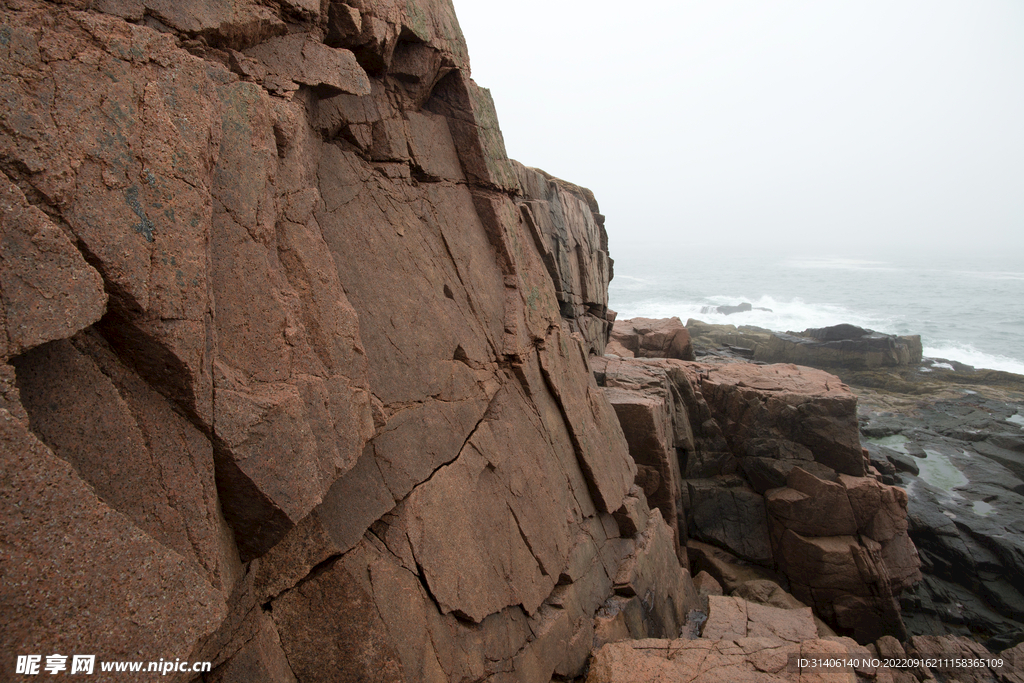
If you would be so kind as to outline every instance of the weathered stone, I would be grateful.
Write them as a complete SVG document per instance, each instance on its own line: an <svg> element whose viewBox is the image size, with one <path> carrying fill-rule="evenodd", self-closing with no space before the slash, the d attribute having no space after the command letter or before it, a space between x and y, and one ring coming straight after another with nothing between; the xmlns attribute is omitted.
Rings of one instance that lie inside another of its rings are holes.
<svg viewBox="0 0 1024 683"><path fill-rule="evenodd" d="M638 483L645 487L645 493L651 506L659 508L678 539L682 537L677 521L682 512L683 485L677 450L677 437L689 427L685 410L677 401L664 371L637 361L631 362L595 357L593 365L601 371L604 393L614 408L629 447L629 451L638 468ZM692 436L688 444L692 448Z"/></svg>
<svg viewBox="0 0 1024 683"><path fill-rule="evenodd" d="M553 282L563 317L570 321L570 329L584 338L590 354L603 355L610 331L607 288L612 275L612 262L608 255L607 237L596 201L590 191L546 174L542 171L513 162L525 200L521 207L523 217Z"/></svg>
<svg viewBox="0 0 1024 683"><path fill-rule="evenodd" d="M615 322L611 334L611 339L632 353L636 357L671 358L690 361L695 360L688 332L678 318L658 319L635 318Z"/></svg>
<svg viewBox="0 0 1024 683"><path fill-rule="evenodd" d="M629 454L629 448L614 412L590 373L580 342L557 331L540 350L540 361L546 379L550 383L566 417L571 430L582 470L593 488L592 494L600 510L611 513L618 509L636 474L636 466Z"/></svg>
<svg viewBox="0 0 1024 683"><path fill-rule="evenodd" d="M697 575L693 577L694 588L700 596L717 595L722 595L723 591L722 586L709 574L705 571L700 571Z"/></svg>
<svg viewBox="0 0 1024 683"><path fill-rule="evenodd" d="M752 490L741 480L694 479L687 481L690 505L690 516L693 536L701 540L719 545L742 559L768 566L772 566L772 551L768 533L768 520L765 507L765 499Z"/></svg>
<svg viewBox="0 0 1024 683"><path fill-rule="evenodd" d="M711 575L721 586L725 593L730 593L745 583L754 580L763 580L776 581L782 579L773 571L764 567L745 562L721 549L690 538L687 542L687 551L692 563L693 569L698 572L704 571Z"/></svg>
<svg viewBox="0 0 1024 683"><path fill-rule="evenodd" d="M405 681L402 664L372 599L354 577L344 561L335 561L321 573L275 599L273 603L273 618L281 635L281 643L293 670L300 681L319 681L339 680Z"/></svg>
<svg viewBox="0 0 1024 683"><path fill-rule="evenodd" d="M0 298L3 308L0 314L0 357L12 356L45 342L67 337L97 321L105 311L106 297L100 276L84 259L65 234L49 220L43 212L29 204L21 190L0 172Z"/></svg>
<svg viewBox="0 0 1024 683"><path fill-rule="evenodd" d="M169 652L189 652L199 639L213 631L226 612L224 597L186 558L150 537L129 519L100 500L89 485L78 476L70 464L58 458L7 411L0 409L0 479L4 493L0 498L0 541L4 548L0 563L4 579L0 594L5 626L0 637L0 648L9 653L104 653L104 657L155 661Z"/></svg>
<svg viewBox="0 0 1024 683"><path fill-rule="evenodd" d="M683 364L683 368L709 405L712 413L725 432L735 457L745 456L812 459L839 472L855 476L864 476L865 467L857 426L855 397L839 379L821 371L789 365L761 366L743 363L719 365Z"/></svg>
<svg viewBox="0 0 1024 683"><path fill-rule="evenodd" d="M271 39L246 50L245 54L259 63L266 71L263 81L268 87L286 89L287 82L311 86L322 86L355 95L366 95L370 93L370 81L351 51L326 46L310 34L294 33L289 35Z"/></svg>
<svg viewBox="0 0 1024 683"><path fill-rule="evenodd" d="M775 489L766 494L767 509L772 518L785 529L790 529L804 536L839 536L857 534L858 525L845 488L839 484L821 480L796 466L788 475L789 488Z"/></svg>
<svg viewBox="0 0 1024 683"><path fill-rule="evenodd" d="M158 394L122 365L102 340L94 336L76 337L76 344L66 340L52 342L15 359L20 394L32 428L57 456L70 463L104 503L121 513L151 537L189 560L215 587L229 592L238 573L238 556L220 511L214 479L214 462L211 444L198 430L172 410Z"/></svg>
<svg viewBox="0 0 1024 683"><path fill-rule="evenodd" d="M699 602L688 570L680 566L676 551L676 545L671 531L662 518L659 510L655 508L633 554L622 563L614 579L616 592L623 596L641 596L650 607L645 608L648 635L656 637L674 636L679 634L689 611L698 608Z"/></svg>
<svg viewBox="0 0 1024 683"><path fill-rule="evenodd" d="M482 185L507 190L518 190L519 184L515 169L505 154L503 139L499 128L492 98L488 90L477 85L463 71L453 71L438 84L428 105L428 110L447 117L463 170L469 180Z"/></svg>
<svg viewBox="0 0 1024 683"><path fill-rule="evenodd" d="M918 364L921 360L922 348L919 336L900 337L878 333L850 325L838 325L829 328L809 329L799 333L773 334L764 343L757 346L754 355L755 360L773 363L792 363L814 367L860 369Z"/></svg>
<svg viewBox="0 0 1024 683"><path fill-rule="evenodd" d="M210 682L215 683L297 683L282 647L274 622L260 610L259 617L259 628L254 638L250 639L222 665L216 668L210 675Z"/></svg>

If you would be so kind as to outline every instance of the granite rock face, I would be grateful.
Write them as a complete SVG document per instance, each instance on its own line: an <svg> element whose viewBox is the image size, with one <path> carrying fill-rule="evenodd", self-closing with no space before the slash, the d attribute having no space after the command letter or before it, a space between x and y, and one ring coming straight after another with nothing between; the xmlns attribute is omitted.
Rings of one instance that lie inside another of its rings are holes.
<svg viewBox="0 0 1024 683"><path fill-rule="evenodd" d="M542 171L513 162L523 195L520 210L552 279L563 318L569 322L569 329L583 337L590 354L603 355L616 314L608 308L608 284L613 274L613 262L608 253L608 240L604 225L605 220L591 191L551 176Z"/></svg>
<svg viewBox="0 0 1024 683"><path fill-rule="evenodd" d="M679 556L677 517L649 507L615 411L595 382L586 356L603 351L614 314L606 309L611 267L602 217L590 192L507 159L490 95L471 80L465 46L451 4L443 0L200 3L157 0L53 3L24 0L0 8L0 69L5 95L0 121L0 360L2 444L0 651L98 653L100 658L150 660L171 656L214 662L213 681L426 680L547 680L578 675L609 612L631 614L627 636L676 637L698 600Z"/></svg>

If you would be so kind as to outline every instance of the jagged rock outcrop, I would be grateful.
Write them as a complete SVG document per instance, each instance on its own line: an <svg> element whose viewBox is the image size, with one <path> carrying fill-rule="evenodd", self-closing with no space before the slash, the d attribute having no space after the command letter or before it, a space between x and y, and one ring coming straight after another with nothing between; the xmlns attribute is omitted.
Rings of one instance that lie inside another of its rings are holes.
<svg viewBox="0 0 1024 683"><path fill-rule="evenodd" d="M678 537L634 485L636 471L616 415L588 370L587 352L602 352L608 333L607 283L612 274L602 219L590 192L507 160L490 95L471 80L465 47L451 4L443 0L203 4L157 0L53 3L27 0L0 8L0 66L5 94L0 120L2 443L0 650L13 653L97 653L101 659L154 660L169 656L214 662L211 681L428 680L547 680L581 673L596 633L615 610L631 615L627 635L675 637L698 600L677 555Z"/></svg>
<svg viewBox="0 0 1024 683"><path fill-rule="evenodd" d="M789 363L836 371L858 371L919 365L922 359L922 343L919 335L898 336L885 334L847 324L843 324L800 332L776 332L751 326L711 325L691 318L687 323L687 327L701 355L722 355L749 358L764 363Z"/></svg>
<svg viewBox="0 0 1024 683"><path fill-rule="evenodd" d="M915 633L973 635L994 650L1024 640L1024 547L1020 539L1024 523L1024 485L1020 468L1013 469L1024 450L1020 427L1012 421L1024 395L1018 392L1013 403L982 396L983 386L964 392L956 383L956 397L927 403L916 396L911 415L870 407L864 411L862 429L871 450L893 469L892 477L909 492L909 534L920 551L925 580L904 598L904 611L909 613L908 627Z"/></svg>
<svg viewBox="0 0 1024 683"><path fill-rule="evenodd" d="M608 238L596 199L591 191L553 177L541 170L527 167L513 161L523 195L520 210L552 279L563 317L572 331L581 335L591 354L603 355L616 314L608 309L608 283L613 275L613 263L608 254Z"/></svg>
<svg viewBox="0 0 1024 683"><path fill-rule="evenodd" d="M684 360L694 360L694 355L688 331L678 318L657 319L635 318L630 320L616 321L612 329L608 353L626 358L672 358Z"/></svg>
<svg viewBox="0 0 1024 683"><path fill-rule="evenodd" d="M686 542L693 573L705 571L730 592L753 580L780 580L790 586L795 596L840 632L867 643L886 633L905 636L897 602L900 593L920 579L918 554L908 535L906 493L881 482L877 471L868 471L865 454L860 446L855 397L838 378L819 370L788 365L758 365L747 363L702 364L666 359L628 359L610 355L594 362L596 376L617 411L638 469L637 482L664 513L677 513L680 542Z"/></svg>

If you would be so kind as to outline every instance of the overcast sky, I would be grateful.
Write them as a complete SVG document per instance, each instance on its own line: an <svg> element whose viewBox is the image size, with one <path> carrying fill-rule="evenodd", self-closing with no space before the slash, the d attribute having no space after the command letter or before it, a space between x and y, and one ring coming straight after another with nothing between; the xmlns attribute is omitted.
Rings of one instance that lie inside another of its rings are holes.
<svg viewBox="0 0 1024 683"><path fill-rule="evenodd" d="M964 244L1019 250L1024 262L1024 0L649 0L637 3L599 0L453 0L469 47L474 81L492 91L509 156L594 190L607 218L613 257L637 238L700 245L740 242L841 248L847 245Z"/></svg>

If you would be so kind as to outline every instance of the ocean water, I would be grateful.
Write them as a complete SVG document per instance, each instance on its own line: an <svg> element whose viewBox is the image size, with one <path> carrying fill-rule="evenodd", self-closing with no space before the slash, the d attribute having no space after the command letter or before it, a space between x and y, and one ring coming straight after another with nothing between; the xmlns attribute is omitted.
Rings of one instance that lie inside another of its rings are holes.
<svg viewBox="0 0 1024 683"><path fill-rule="evenodd" d="M879 256L860 256L824 252L805 254L733 251L724 247L615 251L615 276L610 286L610 306L623 319L639 316L693 318L717 324L753 325L777 331L798 331L846 322L890 334L921 334L925 357L951 359L980 368L989 368L1024 374L1024 255L1018 253L972 254L939 253L925 250ZM705 306L734 305L744 302L766 309L728 315L701 312Z"/></svg>

